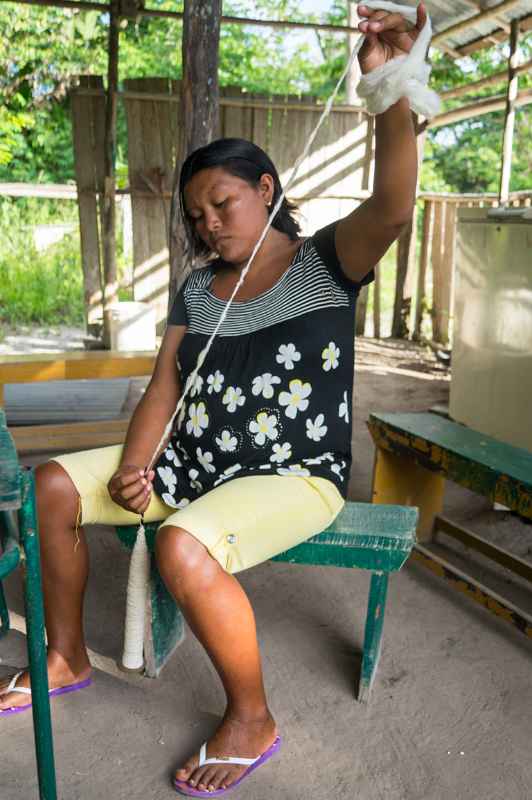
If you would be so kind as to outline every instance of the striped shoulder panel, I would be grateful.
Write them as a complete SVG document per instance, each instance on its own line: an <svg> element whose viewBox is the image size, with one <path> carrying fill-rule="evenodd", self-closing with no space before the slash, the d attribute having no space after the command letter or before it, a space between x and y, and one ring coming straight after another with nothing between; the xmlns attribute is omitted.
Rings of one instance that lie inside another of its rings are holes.
<svg viewBox="0 0 532 800"><path fill-rule="evenodd" d="M300 248L292 264L275 285L257 297L246 301L234 301L219 332L220 336L237 336L250 333L317 311L332 308L348 308L352 301L347 290L338 284L318 254L311 239L307 239ZM215 297L208 289L215 273L210 266L192 272L185 290L185 300L189 322L188 328L191 333L211 335L227 302Z"/></svg>

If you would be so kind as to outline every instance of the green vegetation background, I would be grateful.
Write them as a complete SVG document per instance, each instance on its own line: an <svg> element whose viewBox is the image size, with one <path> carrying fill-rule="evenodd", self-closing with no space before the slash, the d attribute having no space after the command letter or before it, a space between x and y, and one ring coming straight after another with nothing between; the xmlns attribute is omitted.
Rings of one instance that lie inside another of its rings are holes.
<svg viewBox="0 0 532 800"><path fill-rule="evenodd" d="M68 92L80 74L106 75L107 17L99 12L17 6L5 3L0 10L0 40L10 44L0 53L0 182L74 183L74 172ZM74 233L43 253L37 253L32 240L32 226L54 222L78 222L75 202L0 198L0 323L82 324L83 315L82 282L78 234ZM223 25L220 46L220 85L238 86L250 92L270 94L307 94L323 99L329 95L345 63L346 47L343 37L316 32L316 43L324 59L319 65L301 38L279 30ZM498 192L503 112L496 112L429 133L420 187L425 191ZM136 77L181 77L181 22L162 19L143 19L125 24L121 35L120 80ZM437 91L468 83L506 69L507 45L502 45L480 52L457 63L435 51L433 58L432 84ZM518 110L511 190L529 189L532 170L532 118L529 105ZM303 17L295 0L232 0L223 4L225 15L309 20L309 14ZM394 256L391 250L382 266L382 305L385 312L391 308L394 291ZM123 115L119 115L117 165L120 185L127 185L127 143ZM346 0L334 0L326 20L342 24L346 21ZM532 58L532 35L520 41L521 63ZM165 0L152 0L150 6L181 11L182 3ZM504 83L476 93L475 98L504 92ZM127 260L123 255L119 236L119 259L122 277L127 276ZM520 78L520 89L532 86L531 75ZM448 109L466 102L466 98L446 103Z"/></svg>

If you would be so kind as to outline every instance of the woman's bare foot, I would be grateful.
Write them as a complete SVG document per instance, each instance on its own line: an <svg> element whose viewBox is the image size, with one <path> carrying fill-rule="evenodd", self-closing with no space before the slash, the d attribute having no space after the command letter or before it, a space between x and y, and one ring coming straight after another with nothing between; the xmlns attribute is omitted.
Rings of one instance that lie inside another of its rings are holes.
<svg viewBox="0 0 532 800"><path fill-rule="evenodd" d="M91 668L86 653L82 653L78 656L68 661L56 652L49 651L47 660L48 666L48 673L49 689L61 688L84 680L90 676ZM28 695L14 691L4 694L15 672L0 680L0 711L10 708L28 704L29 700ZM17 682L17 686L30 688L29 671L25 670Z"/></svg>
<svg viewBox="0 0 532 800"><path fill-rule="evenodd" d="M258 718L249 719L226 712L222 723L207 745L207 758L235 757L242 758L256 758L266 751L273 743L277 735L275 721L269 712ZM176 772L176 779L202 791L213 791L220 788L226 788L239 778L248 767L236 765L213 764L198 768L199 754L195 754L184 766Z"/></svg>

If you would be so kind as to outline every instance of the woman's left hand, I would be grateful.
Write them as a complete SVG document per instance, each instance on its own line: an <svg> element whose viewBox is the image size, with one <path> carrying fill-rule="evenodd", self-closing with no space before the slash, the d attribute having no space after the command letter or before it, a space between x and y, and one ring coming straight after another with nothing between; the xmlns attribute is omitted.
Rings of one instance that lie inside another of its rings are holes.
<svg viewBox="0 0 532 800"><path fill-rule="evenodd" d="M365 18L359 23L359 29L365 36L365 41L358 55L360 65L362 73L366 74L396 57L408 54L427 20L427 13L424 4L420 3L417 9L417 18L415 28L400 14L379 10L373 10L362 4L357 7L358 16Z"/></svg>

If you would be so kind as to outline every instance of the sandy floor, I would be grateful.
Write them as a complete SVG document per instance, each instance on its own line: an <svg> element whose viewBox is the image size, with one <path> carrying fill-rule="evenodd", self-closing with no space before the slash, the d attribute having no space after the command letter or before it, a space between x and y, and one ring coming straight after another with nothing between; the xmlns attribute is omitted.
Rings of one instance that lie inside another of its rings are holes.
<svg viewBox="0 0 532 800"><path fill-rule="evenodd" d="M266 563L239 576L255 608L269 700L285 742L282 753L233 794L248 800L352 800L529 800L532 775L530 744L532 737L531 642L414 565L408 565L391 580L380 669L369 705L364 708L353 700L362 644L368 576L356 571ZM57 768L61 800L153 800L175 796L169 782L170 771L213 731L223 710L223 694L210 662L192 635L188 635L158 682L122 674L114 666L120 654L128 557L109 528L95 526L87 530L92 566L86 601L86 635L96 670L93 688L55 700L53 708ZM357 343L353 472L350 485L351 499L369 500L374 449L364 422L372 410L423 410L448 401L449 376L446 370L424 351L405 342L361 340ZM451 485L446 493L446 512L532 561L532 528L509 514L493 511L485 500ZM1 800L24 800L36 796L31 717L22 715L2 720ZM0 645L1 671L25 663L20 576L13 576L6 583L14 630ZM502 573L494 574L479 561L474 568L530 604L529 593ZM135 381L128 402L133 405L142 390L142 381ZM458 551L453 555L459 562L467 556Z"/></svg>

